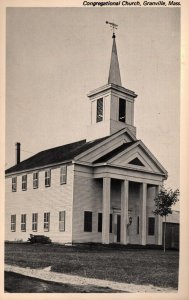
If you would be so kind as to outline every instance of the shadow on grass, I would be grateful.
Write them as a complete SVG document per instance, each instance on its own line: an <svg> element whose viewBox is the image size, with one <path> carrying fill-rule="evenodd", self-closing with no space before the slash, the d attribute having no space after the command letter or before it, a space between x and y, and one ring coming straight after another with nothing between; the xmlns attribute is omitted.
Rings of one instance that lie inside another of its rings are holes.
<svg viewBox="0 0 189 300"><path fill-rule="evenodd" d="M91 285L87 285L83 286L67 284L63 284L52 282L42 280L30 277L25 276L11 272L5 272L5 291L9 293L114 293L123 292L118 290L113 290L107 287L99 287Z"/></svg>

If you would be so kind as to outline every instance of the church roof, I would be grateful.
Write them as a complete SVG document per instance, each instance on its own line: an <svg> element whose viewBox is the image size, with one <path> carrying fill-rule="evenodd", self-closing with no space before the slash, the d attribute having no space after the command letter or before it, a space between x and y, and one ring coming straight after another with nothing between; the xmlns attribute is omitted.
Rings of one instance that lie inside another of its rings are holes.
<svg viewBox="0 0 189 300"><path fill-rule="evenodd" d="M121 79L119 65L118 57L117 52L115 37L115 34L113 34L113 40L112 49L110 65L108 81L108 84L112 84L111 83L118 85L119 86L123 85L121 83Z"/></svg>
<svg viewBox="0 0 189 300"><path fill-rule="evenodd" d="M105 137L103 138L97 139L93 141L87 142L85 141L87 140L82 140L72 143L53 148L42 151L21 162L18 164L11 167L5 171L5 174L8 174L36 168L45 167L45 166L63 162L72 160L77 156L83 152L91 148L104 140L108 138L109 137Z"/></svg>

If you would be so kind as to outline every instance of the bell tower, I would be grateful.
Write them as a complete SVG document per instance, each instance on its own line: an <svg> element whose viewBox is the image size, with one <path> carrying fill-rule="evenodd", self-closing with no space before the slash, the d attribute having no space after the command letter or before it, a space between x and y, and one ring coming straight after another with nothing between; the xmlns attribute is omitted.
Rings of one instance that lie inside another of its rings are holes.
<svg viewBox="0 0 189 300"><path fill-rule="evenodd" d="M123 87L121 82L121 78L118 59L116 43L116 38L115 34L114 29L117 29L117 25L113 23L106 22L113 28L113 32L112 39L113 39L108 82L106 85L92 91L88 93L88 97L91 103L91 124L88 128L87 141L97 139L103 137L108 136L124 128L126 128L130 131L136 136L136 129L134 126L134 102L137 95L132 91Z"/></svg>

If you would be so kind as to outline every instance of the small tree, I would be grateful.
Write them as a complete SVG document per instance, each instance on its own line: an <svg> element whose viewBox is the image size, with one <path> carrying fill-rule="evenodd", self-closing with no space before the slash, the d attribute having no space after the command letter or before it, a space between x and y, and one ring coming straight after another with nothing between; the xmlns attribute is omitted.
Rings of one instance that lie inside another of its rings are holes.
<svg viewBox="0 0 189 300"><path fill-rule="evenodd" d="M171 189L168 190L163 187L158 194L154 200L155 202L155 210L153 211L154 215L160 215L160 216L165 218L164 235L163 239L164 253L165 251L165 245L166 227L166 217L170 214L172 214L172 205L176 204L179 200L178 196L180 194L178 189L177 189L174 191Z"/></svg>

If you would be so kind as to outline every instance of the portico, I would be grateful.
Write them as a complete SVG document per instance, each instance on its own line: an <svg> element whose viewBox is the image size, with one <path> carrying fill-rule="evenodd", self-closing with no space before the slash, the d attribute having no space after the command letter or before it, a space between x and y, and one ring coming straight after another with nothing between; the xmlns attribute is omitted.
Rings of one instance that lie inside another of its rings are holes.
<svg viewBox="0 0 189 300"><path fill-rule="evenodd" d="M144 182L140 181L135 182L132 178L127 177L119 179L111 177L111 174L106 174L102 179L103 183L102 204L102 244L116 243L127 244L131 243L145 245L148 243L161 244L162 235L161 228L161 223L159 218L154 216L152 212L153 208L153 200L160 188L160 184L149 182ZM150 233L149 230L149 218L154 219L154 232ZM113 238L111 238L109 227L111 214L112 214L113 226L112 224L113 232Z"/></svg>

